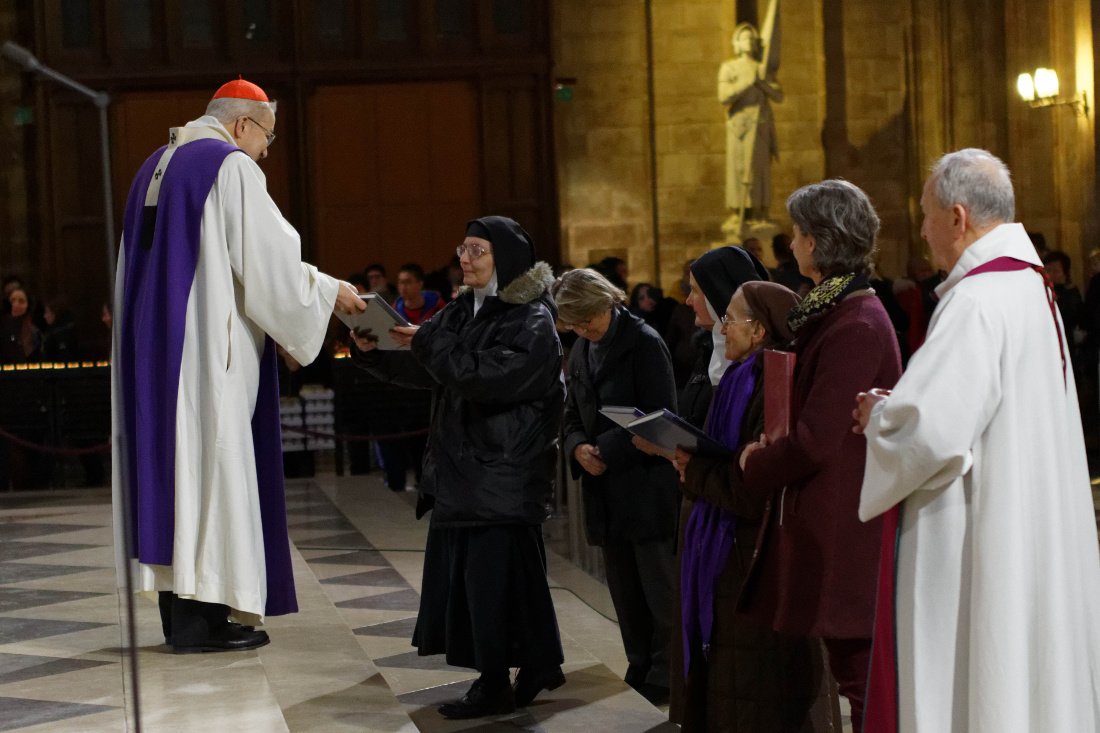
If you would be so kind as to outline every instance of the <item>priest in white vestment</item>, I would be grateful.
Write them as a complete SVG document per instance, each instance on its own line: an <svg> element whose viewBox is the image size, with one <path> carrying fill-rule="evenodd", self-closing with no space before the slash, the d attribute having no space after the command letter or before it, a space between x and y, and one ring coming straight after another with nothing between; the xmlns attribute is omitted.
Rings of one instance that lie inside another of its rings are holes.
<svg viewBox="0 0 1100 733"><path fill-rule="evenodd" d="M870 733L1074 733L1100 730L1100 566L1093 504L1068 344L1033 248L1022 226L1014 222L1014 194L1009 172L1002 162L984 150L966 149L942 157L924 187L922 235L948 277L937 289L939 300L925 342L892 392L861 394L854 413L868 443L859 517L865 521L884 514L897 533L884 536L885 565L881 571L866 729Z"/></svg>
<svg viewBox="0 0 1100 733"><path fill-rule="evenodd" d="M222 86L211 101L204 116L168 133L168 145L153 153L138 173L129 193L116 281L112 403L116 546L120 573L134 571L137 591L158 591L166 640L178 653L248 649L266 644L267 633L251 628L266 616L296 611L283 493L275 341L303 365L318 355L332 310L351 312L365 307L354 289L301 261L299 236L268 195L264 176L257 164L274 139L275 105L259 87L241 79ZM129 525L131 557L125 557L123 533Z"/></svg>

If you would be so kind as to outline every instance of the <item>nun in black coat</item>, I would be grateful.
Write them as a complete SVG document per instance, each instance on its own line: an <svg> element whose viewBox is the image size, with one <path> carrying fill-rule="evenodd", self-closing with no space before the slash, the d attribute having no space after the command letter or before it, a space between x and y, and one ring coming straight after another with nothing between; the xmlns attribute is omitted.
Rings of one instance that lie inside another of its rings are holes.
<svg viewBox="0 0 1100 733"><path fill-rule="evenodd" d="M447 664L477 669L481 674L463 698L438 708L445 717L458 719L505 713L530 703L540 691L563 685L563 652L547 581L541 528L553 490L564 389L561 347L555 327L556 310L547 290L553 279L549 265L536 261L530 237L514 220L493 216L470 221L459 255L468 288L423 325L393 329L395 340L410 344L411 351L378 351L368 337L356 336L355 362L383 381L432 391L431 425L424 460L418 516L431 510L419 614L413 640L421 655L446 653ZM520 668L513 688L509 676L509 667Z"/></svg>

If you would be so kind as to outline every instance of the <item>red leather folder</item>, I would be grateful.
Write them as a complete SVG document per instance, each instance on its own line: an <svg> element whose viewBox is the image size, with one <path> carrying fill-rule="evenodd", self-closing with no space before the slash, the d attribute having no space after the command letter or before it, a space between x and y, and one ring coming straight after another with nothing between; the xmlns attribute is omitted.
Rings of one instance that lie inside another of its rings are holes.
<svg viewBox="0 0 1100 733"><path fill-rule="evenodd" d="M795 353L765 349L763 353L764 402L764 413L765 431L770 443L789 434L793 423L793 382L796 359Z"/></svg>

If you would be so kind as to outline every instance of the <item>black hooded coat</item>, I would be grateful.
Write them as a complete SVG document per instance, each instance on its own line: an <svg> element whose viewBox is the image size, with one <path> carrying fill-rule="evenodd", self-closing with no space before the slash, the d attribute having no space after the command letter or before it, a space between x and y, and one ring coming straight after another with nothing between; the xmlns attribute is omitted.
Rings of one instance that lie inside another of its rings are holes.
<svg viewBox="0 0 1100 733"><path fill-rule="evenodd" d="M498 295L487 297L475 316L473 291L468 289L420 327L411 344L411 351L353 351L356 362L379 378L403 386L432 389L431 424L420 489L422 497L434 502L433 527L456 527L501 524L540 524L545 520L553 490L560 424L565 391L562 369L562 351L555 327L556 309L547 291L554 278L549 265L535 261L532 240L518 223L505 217L489 216L477 220L489 234L498 283Z"/></svg>

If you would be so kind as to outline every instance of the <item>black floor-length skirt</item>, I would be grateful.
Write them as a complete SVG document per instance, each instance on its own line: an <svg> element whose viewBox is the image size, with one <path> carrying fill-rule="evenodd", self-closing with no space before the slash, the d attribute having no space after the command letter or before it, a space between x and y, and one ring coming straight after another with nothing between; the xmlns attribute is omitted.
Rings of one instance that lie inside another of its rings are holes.
<svg viewBox="0 0 1100 733"><path fill-rule="evenodd" d="M545 552L540 526L503 525L495 526L429 528L426 546L420 609L412 641L422 655L445 654L447 664L484 671L516 667L542 668L561 664L564 659L556 617L547 582Z"/></svg>

